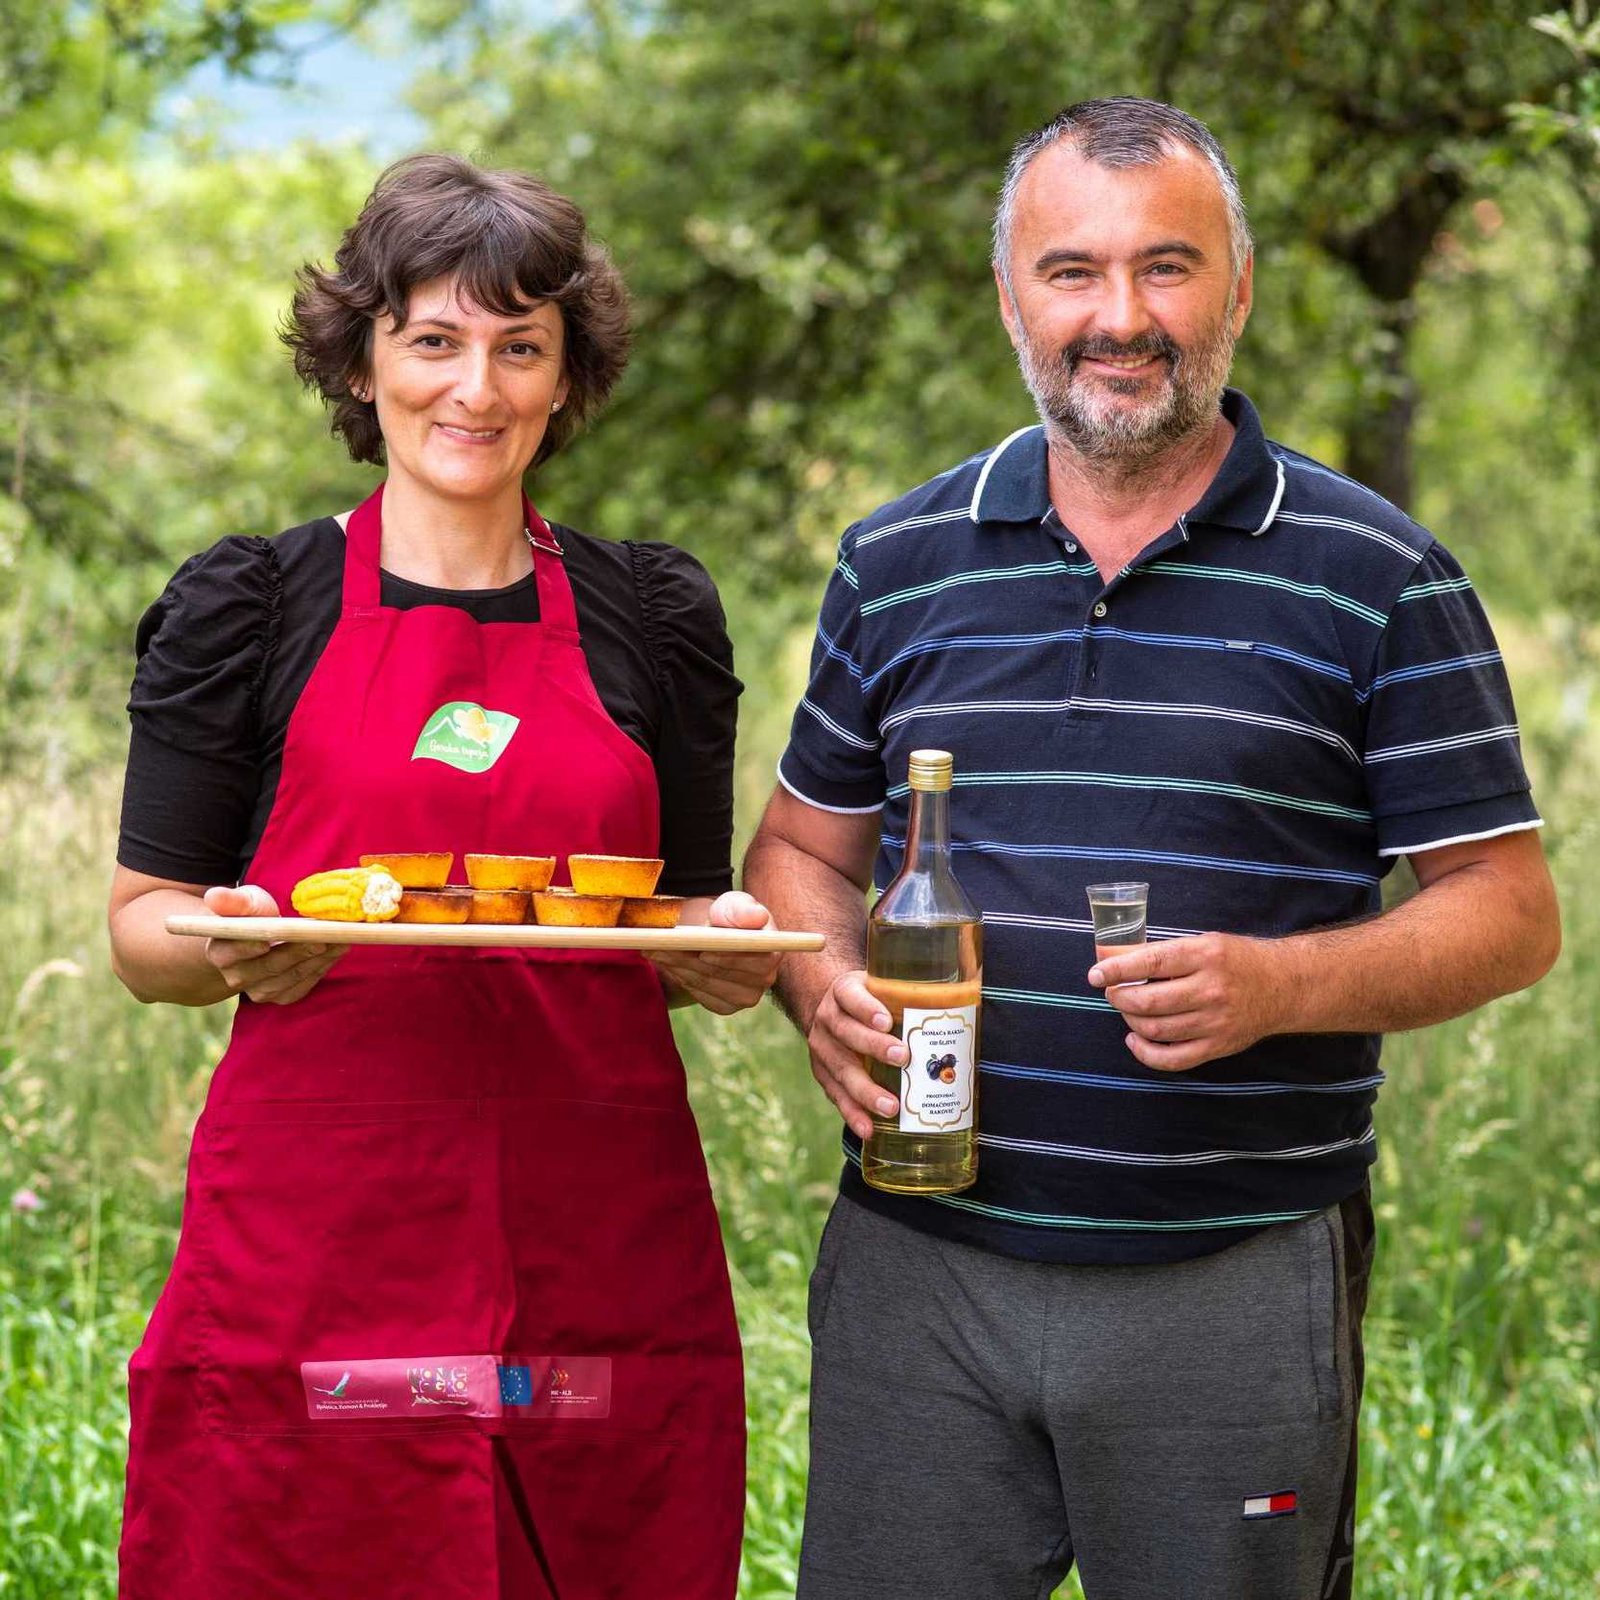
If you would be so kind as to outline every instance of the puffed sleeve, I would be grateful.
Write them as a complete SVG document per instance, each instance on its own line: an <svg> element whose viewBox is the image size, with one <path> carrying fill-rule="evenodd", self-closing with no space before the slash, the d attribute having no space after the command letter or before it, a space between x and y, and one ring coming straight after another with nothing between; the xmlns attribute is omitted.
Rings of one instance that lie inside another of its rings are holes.
<svg viewBox="0 0 1600 1600"><path fill-rule="evenodd" d="M688 553L671 545L630 543L647 647L661 696L662 712L654 756L661 802L661 854L666 864L660 886L661 893L691 896L716 895L732 886L733 768L738 699L744 687L733 671L733 650L719 596L706 569Z"/></svg>
<svg viewBox="0 0 1600 1600"><path fill-rule="evenodd" d="M117 861L132 870L185 882L210 884L236 882L260 781L258 705L262 678L276 644L281 606L281 577L274 547L266 538L229 537L184 564L142 618L136 634L136 666L129 702L131 734Z"/></svg>

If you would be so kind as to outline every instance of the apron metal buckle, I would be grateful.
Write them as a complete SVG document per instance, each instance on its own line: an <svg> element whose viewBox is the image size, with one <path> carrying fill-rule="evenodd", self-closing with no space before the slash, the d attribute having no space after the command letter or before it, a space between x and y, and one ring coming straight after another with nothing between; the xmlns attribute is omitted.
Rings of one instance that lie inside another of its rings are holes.
<svg viewBox="0 0 1600 1600"><path fill-rule="evenodd" d="M531 546L557 556L564 556L563 548L548 525L542 524L537 532L529 528L527 535Z"/></svg>

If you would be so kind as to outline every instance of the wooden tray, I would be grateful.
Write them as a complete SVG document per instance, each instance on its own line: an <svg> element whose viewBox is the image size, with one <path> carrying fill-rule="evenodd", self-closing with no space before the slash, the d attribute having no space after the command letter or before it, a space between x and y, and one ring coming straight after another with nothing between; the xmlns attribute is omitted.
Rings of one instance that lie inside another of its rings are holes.
<svg viewBox="0 0 1600 1600"><path fill-rule="evenodd" d="M271 942L310 942L345 945L571 948L742 953L809 952L823 949L824 935L805 931L745 930L695 925L664 929L542 927L531 924L468 924L456 925L346 922L296 917L225 917L209 914L179 914L165 918L166 931L177 935Z"/></svg>

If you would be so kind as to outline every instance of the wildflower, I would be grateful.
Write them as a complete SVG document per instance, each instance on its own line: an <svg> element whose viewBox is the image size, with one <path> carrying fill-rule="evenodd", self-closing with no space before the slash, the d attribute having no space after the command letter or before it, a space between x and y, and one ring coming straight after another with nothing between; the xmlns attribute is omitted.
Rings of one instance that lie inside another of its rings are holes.
<svg viewBox="0 0 1600 1600"><path fill-rule="evenodd" d="M43 1209L45 1203L41 1196L33 1189L26 1187L16 1190L11 1199L11 1207L14 1212L23 1213L35 1213Z"/></svg>

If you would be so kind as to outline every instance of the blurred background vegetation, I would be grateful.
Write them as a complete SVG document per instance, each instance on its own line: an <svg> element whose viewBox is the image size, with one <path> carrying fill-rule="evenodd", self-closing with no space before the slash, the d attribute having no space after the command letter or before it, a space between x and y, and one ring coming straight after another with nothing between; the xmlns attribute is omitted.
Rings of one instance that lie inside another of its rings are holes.
<svg viewBox="0 0 1600 1600"><path fill-rule="evenodd" d="M227 1016L134 1005L108 977L100 916L112 858L133 622L183 557L232 532L264 533L356 502L373 477L343 460L273 337L298 264L328 257L388 155L430 146L533 169L581 201L636 295L639 352L612 412L534 487L550 513L603 535L675 539L704 559L722 586L746 682L739 780L740 838L754 825L804 668L820 577L845 522L1029 420L987 279L987 227L998 177L1013 139L1085 94L1156 93L1207 119L1236 158L1258 236L1257 306L1238 365L1274 436L1364 478L1440 532L1477 580L1506 647L1566 915L1567 954L1545 985L1452 1026L1391 1043L1380 1121L1380 1264L1371 1316L1360 1593L1385 1597L1600 1595L1600 1080L1592 1056L1600 997L1600 857L1600 745L1591 718L1600 616L1600 20L1589 0L1553 12L1524 0L788 0L594 0L559 10L519 0L9 0L0 11L0 1205L0 1596L111 1595L125 1430L123 1372L176 1241L187 1140ZM792 1594L805 1465L805 1275L837 1163L836 1126L783 1022L766 1012L682 1028L734 1266L749 1359L752 1440L745 1597ZM322 90L328 129L264 144L230 137L229 95L298 78L311 40L351 42L349 94L378 70L410 81L409 110L368 140L334 132L343 88ZM174 110L198 72L224 86L210 116Z"/></svg>

